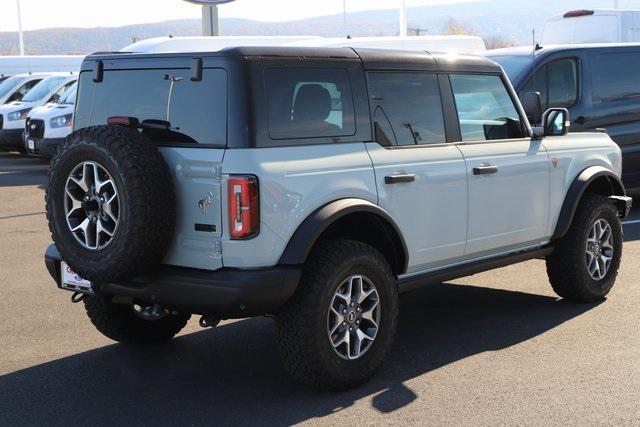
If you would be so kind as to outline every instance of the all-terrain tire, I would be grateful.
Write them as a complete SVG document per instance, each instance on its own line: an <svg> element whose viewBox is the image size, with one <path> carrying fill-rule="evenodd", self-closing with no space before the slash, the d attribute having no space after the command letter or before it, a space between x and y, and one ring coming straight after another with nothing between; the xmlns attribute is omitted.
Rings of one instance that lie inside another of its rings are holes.
<svg viewBox="0 0 640 427"><path fill-rule="evenodd" d="M605 196L593 194L585 194L579 205L570 228L566 235L560 240L553 253L546 258L546 263L549 279L554 290L558 295L568 300L583 302L595 302L603 300L610 291L615 283L621 260L623 242L621 222L614 204ZM601 219L605 220L611 227L613 255L608 271L602 279L596 280L591 276L588 269L586 252L589 234L595 223Z"/></svg>
<svg viewBox="0 0 640 427"><path fill-rule="evenodd" d="M97 330L107 337L118 342L134 344L148 344L166 341L171 339L185 327L191 314L168 314L158 320L146 320L138 316L135 312L133 306L124 304L116 304L105 298L98 296L87 296L84 299L85 308L88 316Z"/></svg>
<svg viewBox="0 0 640 427"><path fill-rule="evenodd" d="M155 145L137 130L121 126L93 126L76 131L68 137L52 158L45 200L47 217L52 237L62 257L77 274L94 282L107 282L134 277L150 271L159 264L166 254L174 234L176 212L174 186L169 168ZM115 183L118 194L119 220L113 238L107 246L97 249L85 248L73 234L66 221L65 205L67 180L74 169L80 164L87 161L96 163L107 171Z"/></svg>
<svg viewBox="0 0 640 427"><path fill-rule="evenodd" d="M304 267L301 281L294 296L276 315L277 337L282 358L286 369L295 380L314 388L328 390L342 390L352 388L365 382L379 369L395 337L398 317L398 292L389 264L375 248L360 242L343 239L332 239L322 243L313 251ZM381 309L378 333L368 350L355 360L348 360L339 356L333 347L328 334L328 311L335 292L344 281L354 275L365 275L375 286L378 292Z"/></svg>

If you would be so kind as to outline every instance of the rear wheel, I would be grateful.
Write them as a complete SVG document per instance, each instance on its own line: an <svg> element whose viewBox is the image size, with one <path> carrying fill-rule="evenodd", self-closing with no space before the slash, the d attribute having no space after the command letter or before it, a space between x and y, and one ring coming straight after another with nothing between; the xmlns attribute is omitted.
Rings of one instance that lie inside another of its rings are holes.
<svg viewBox="0 0 640 427"><path fill-rule="evenodd" d="M175 313L167 313L156 306L141 306L129 304L116 304L103 297L97 296L85 296L84 301L87 314L94 325L102 334L111 339L122 343L141 344L157 343L171 339L185 327L191 314Z"/></svg>
<svg viewBox="0 0 640 427"><path fill-rule="evenodd" d="M576 213L572 224L568 232L559 243L551 256L547 257L547 269L550 281L555 292L560 296L566 299L585 302L595 302L604 299L615 283L621 259L623 241L622 234L622 226L615 207L606 196L587 194L583 198Z"/></svg>
<svg viewBox="0 0 640 427"><path fill-rule="evenodd" d="M285 366L294 379L309 386L322 389L346 389L359 385L371 377L381 365L395 336L398 311L398 300L397 289L388 263L378 251L368 245L354 241L338 239L325 242L315 249L304 269L302 280L296 293L276 317L278 339Z"/></svg>

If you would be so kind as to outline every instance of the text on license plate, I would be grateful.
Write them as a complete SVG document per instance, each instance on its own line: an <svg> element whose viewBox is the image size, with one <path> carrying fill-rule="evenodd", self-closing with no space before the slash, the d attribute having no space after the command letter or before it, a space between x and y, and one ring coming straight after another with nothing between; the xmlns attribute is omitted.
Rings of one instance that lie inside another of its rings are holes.
<svg viewBox="0 0 640 427"><path fill-rule="evenodd" d="M89 293L93 294L91 282L83 278L76 273L70 268L66 262L61 261L61 280L62 288L73 291L85 293Z"/></svg>

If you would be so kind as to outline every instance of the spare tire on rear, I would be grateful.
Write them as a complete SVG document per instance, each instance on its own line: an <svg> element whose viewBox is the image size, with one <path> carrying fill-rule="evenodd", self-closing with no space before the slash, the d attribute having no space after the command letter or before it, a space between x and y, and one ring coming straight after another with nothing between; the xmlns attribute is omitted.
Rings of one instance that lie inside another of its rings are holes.
<svg viewBox="0 0 640 427"><path fill-rule="evenodd" d="M46 213L52 237L63 259L78 275L95 282L108 282L129 278L149 272L162 261L171 243L175 226L175 192L170 170L155 145L137 130L122 126L94 126L79 130L69 135L52 160L46 194Z"/></svg>

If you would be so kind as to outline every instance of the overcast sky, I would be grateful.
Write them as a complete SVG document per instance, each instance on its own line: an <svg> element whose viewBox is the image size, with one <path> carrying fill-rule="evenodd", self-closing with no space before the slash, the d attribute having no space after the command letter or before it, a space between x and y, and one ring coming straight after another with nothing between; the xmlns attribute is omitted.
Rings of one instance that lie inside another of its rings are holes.
<svg viewBox="0 0 640 427"><path fill-rule="evenodd" d="M27 30L54 27L81 27L118 26L139 23L154 22L172 19L193 18L200 18L200 7L181 0L21 0L23 30ZM273 21L285 21L323 15L342 13L343 0L237 0L219 7L222 17L238 17L256 20ZM0 0L0 31L14 31L18 29L16 0ZM346 0L347 11L398 8L400 0ZM407 6L462 2L466 0L407 0Z"/></svg>

